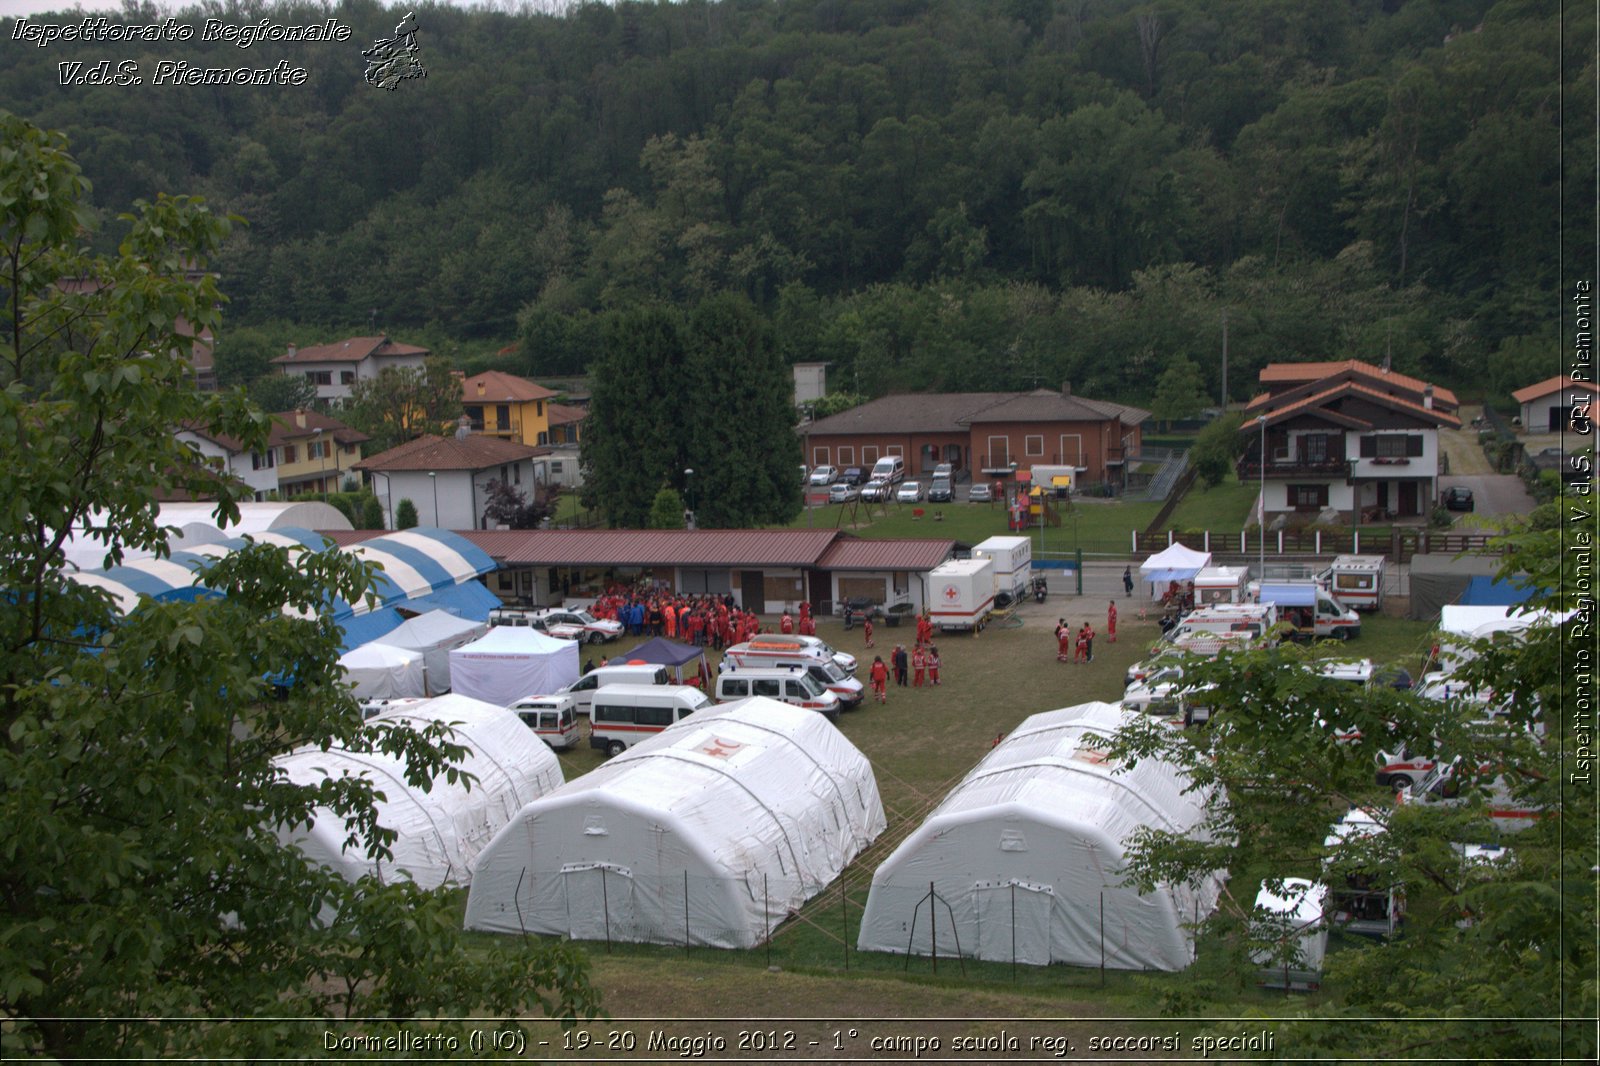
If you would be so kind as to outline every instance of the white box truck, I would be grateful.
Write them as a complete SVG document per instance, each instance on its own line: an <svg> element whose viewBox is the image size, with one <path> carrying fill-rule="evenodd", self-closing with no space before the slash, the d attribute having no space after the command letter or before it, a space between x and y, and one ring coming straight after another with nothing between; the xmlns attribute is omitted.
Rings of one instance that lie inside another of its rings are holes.
<svg viewBox="0 0 1600 1066"><path fill-rule="evenodd" d="M980 628L993 609L995 600L992 558L974 558L966 560L949 560L932 570L928 578L928 600L930 620L943 631L975 631Z"/></svg>
<svg viewBox="0 0 1600 1066"><path fill-rule="evenodd" d="M973 547L972 554L973 559L990 559L993 563L994 594L996 606L1007 607L1011 602L1020 601L1028 594L1031 582L1031 538L1018 536L993 536Z"/></svg>

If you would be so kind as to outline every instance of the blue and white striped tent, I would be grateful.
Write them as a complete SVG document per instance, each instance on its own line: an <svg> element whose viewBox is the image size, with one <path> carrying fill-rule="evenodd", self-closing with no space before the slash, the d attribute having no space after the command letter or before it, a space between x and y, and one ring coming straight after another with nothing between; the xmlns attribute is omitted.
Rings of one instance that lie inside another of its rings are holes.
<svg viewBox="0 0 1600 1066"><path fill-rule="evenodd" d="M342 550L381 568L370 587L371 597L352 604L336 599L327 606L333 620L343 621L378 612L393 619L393 625L375 627L387 630L399 624L398 608L409 608L416 600L418 613L438 607L440 598L447 600L455 612L482 622L498 599L474 579L497 568L489 555L456 533L432 528L416 528L383 535ZM197 573L203 566L246 545L246 538L232 538L218 543L194 545L193 550L175 552L167 559L140 559L110 569L74 571L68 575L78 583L106 590L124 613L136 608L142 595L160 601L218 595L197 582ZM331 541L309 530L289 527L253 534L254 542L319 551L332 548ZM375 639L382 632L362 634L365 640Z"/></svg>

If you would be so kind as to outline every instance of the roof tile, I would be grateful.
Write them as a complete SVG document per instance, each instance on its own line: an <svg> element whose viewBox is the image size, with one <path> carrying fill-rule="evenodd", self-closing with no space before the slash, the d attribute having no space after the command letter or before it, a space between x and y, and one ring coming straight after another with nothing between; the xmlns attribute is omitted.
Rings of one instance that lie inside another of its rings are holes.
<svg viewBox="0 0 1600 1066"><path fill-rule="evenodd" d="M463 438L445 438L433 435L425 435L363 460L355 465L356 469L375 471L423 471L480 470L501 464L545 454L549 450L473 433Z"/></svg>

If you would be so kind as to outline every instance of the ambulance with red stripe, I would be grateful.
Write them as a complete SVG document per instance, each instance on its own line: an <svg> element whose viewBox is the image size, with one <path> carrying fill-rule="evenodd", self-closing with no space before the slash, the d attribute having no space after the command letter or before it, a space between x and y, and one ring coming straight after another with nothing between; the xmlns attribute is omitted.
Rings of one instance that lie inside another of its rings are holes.
<svg viewBox="0 0 1600 1066"><path fill-rule="evenodd" d="M746 668L735 666L729 670L730 663L726 660L716 683L716 699L719 704L756 696L764 696L799 707L817 711L835 720L843 706L837 694L826 688L804 668Z"/></svg>
<svg viewBox="0 0 1600 1066"><path fill-rule="evenodd" d="M700 710L712 706L712 701L695 686L645 685L618 684L606 686L596 691L591 709L590 747L603 750L611 758Z"/></svg>

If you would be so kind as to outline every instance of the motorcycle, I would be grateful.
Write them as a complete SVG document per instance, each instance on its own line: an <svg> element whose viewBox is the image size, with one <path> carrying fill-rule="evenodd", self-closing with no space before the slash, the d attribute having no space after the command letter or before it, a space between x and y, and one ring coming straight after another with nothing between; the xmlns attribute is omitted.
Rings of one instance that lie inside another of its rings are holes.
<svg viewBox="0 0 1600 1066"><path fill-rule="evenodd" d="M1035 601L1041 604L1045 602L1048 594L1048 587L1046 578L1042 577L1037 577L1032 580L1032 590Z"/></svg>

